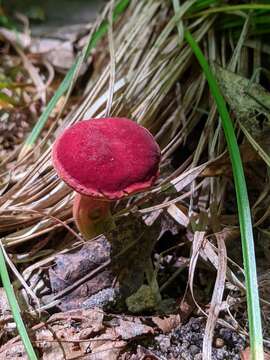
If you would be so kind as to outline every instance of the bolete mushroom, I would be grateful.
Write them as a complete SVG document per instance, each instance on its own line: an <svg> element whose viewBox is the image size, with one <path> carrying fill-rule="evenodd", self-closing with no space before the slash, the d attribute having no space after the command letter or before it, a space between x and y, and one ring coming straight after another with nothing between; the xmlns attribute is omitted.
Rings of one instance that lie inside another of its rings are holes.
<svg viewBox="0 0 270 360"><path fill-rule="evenodd" d="M76 192L73 207L73 215L77 226L84 238L89 239L107 231L113 223L110 208L112 202L149 188L153 185L159 173L159 165L161 156L159 147L154 138L148 130L131 120L124 118L101 118L80 121L63 132L55 142L53 146L52 157L54 167L60 178Z"/></svg>
<svg viewBox="0 0 270 360"><path fill-rule="evenodd" d="M153 185L159 173L160 151L158 144L147 129L126 118L101 118L80 121L63 132L53 145L52 158L54 167L60 178L76 192L73 208L73 215L78 228L83 236L88 239L98 235L101 231L102 224L110 222L110 203L142 190L149 188Z"/></svg>

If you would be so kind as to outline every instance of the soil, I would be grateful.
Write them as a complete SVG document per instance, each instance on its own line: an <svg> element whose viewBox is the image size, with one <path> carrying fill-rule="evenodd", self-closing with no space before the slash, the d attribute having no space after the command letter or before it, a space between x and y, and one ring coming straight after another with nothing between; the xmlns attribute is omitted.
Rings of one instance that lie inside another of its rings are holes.
<svg viewBox="0 0 270 360"><path fill-rule="evenodd" d="M193 317L184 325L180 326L168 334L162 334L155 337L155 345L149 349L160 358L170 360L198 360L202 359L202 353L203 337L205 330L205 319L201 317L197 318ZM240 360L240 351L244 350L246 344L246 340L241 335L230 329L217 325L215 331L212 352L212 360L222 360L226 359L235 360Z"/></svg>

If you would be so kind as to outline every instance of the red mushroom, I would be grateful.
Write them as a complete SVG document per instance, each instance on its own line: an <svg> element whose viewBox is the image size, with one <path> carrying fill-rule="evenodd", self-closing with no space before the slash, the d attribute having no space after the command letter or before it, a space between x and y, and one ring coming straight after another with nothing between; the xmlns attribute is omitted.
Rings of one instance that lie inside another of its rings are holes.
<svg viewBox="0 0 270 360"><path fill-rule="evenodd" d="M64 131L54 144L52 155L53 164L60 178L76 191L73 209L73 215L78 228L83 236L88 239L98 235L106 230L106 224L111 221L110 202L114 201L148 188L153 185L159 173L160 149L150 132L143 127L126 118L101 118L81 121Z"/></svg>
<svg viewBox="0 0 270 360"><path fill-rule="evenodd" d="M110 210L110 203L137 192L147 189L153 185L159 173L160 149L150 132L143 127L128 119L122 118L100 118L81 121L67 129L56 141L53 146L52 156L53 164L60 178L76 191L73 207L73 215L77 226L83 236L87 239L94 237L111 229L113 222ZM145 273L149 283L149 286L158 304L161 299L158 286L150 257L151 254L143 254L150 259L145 267Z"/></svg>

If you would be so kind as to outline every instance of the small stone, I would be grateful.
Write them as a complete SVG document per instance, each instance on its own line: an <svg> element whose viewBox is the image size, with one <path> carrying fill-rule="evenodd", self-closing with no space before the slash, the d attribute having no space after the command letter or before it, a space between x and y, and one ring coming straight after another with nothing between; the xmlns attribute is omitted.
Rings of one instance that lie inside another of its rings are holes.
<svg viewBox="0 0 270 360"><path fill-rule="evenodd" d="M226 328L221 328L219 332L222 337L225 341L230 342L231 340L231 336L232 338L231 332L230 330Z"/></svg>
<svg viewBox="0 0 270 360"><path fill-rule="evenodd" d="M222 348L224 345L224 340L221 338L216 338L215 341L215 347L218 348Z"/></svg>
<svg viewBox="0 0 270 360"><path fill-rule="evenodd" d="M160 349L162 352L166 352L171 345L170 338L168 336L162 335L160 335L156 337L156 341L158 342Z"/></svg>
<svg viewBox="0 0 270 360"><path fill-rule="evenodd" d="M217 349L216 355L216 359L219 360L223 360L227 358L228 358L229 355L225 349L219 349L218 351Z"/></svg>
<svg viewBox="0 0 270 360"><path fill-rule="evenodd" d="M190 349L191 354L194 355L198 354L200 352L200 348L199 347L195 345L191 345L189 349Z"/></svg>
<svg viewBox="0 0 270 360"><path fill-rule="evenodd" d="M192 320L194 320L192 317L191 322L191 327L193 331L199 331L201 329L201 325L197 320L197 318L193 323Z"/></svg>

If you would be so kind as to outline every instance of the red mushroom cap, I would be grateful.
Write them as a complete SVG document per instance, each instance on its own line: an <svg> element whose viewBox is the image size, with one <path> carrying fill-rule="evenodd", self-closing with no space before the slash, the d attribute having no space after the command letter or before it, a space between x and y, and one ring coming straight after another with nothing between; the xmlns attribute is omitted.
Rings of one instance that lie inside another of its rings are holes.
<svg viewBox="0 0 270 360"><path fill-rule="evenodd" d="M160 158L160 149L150 132L143 127L128 119L122 118L101 118L81 121L64 131L54 144L52 155L53 164L59 176L72 188L78 193L89 196L112 199L118 199L129 194L145 189L152 186L158 175Z"/></svg>

